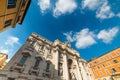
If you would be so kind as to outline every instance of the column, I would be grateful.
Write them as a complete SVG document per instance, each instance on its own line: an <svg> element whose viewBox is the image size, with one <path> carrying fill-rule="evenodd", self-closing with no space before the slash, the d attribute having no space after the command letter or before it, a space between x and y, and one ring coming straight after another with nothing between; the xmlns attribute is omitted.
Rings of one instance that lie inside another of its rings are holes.
<svg viewBox="0 0 120 80"><path fill-rule="evenodd" d="M59 56L58 47L57 47L55 48L54 49L53 58L55 67L54 76L56 80L58 77L58 62Z"/></svg>
<svg viewBox="0 0 120 80"><path fill-rule="evenodd" d="M68 69L67 57L65 52L63 55L63 62L64 60L63 65L63 76L65 80L69 80L69 76Z"/></svg>
<svg viewBox="0 0 120 80"><path fill-rule="evenodd" d="M76 57L74 59L74 63L76 67L76 71L74 72L76 72L76 76L77 80L82 80L82 78L80 72L78 63ZM88 79L83 79L86 80Z"/></svg>

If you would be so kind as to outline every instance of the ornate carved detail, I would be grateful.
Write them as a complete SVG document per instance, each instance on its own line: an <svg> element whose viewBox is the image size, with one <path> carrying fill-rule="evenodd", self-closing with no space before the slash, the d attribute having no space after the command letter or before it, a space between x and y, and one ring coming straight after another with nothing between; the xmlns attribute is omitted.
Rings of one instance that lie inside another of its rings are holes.
<svg viewBox="0 0 120 80"><path fill-rule="evenodd" d="M37 77L39 74L40 69L37 67L31 67L29 71L30 76L31 74L35 74Z"/></svg>
<svg viewBox="0 0 120 80"><path fill-rule="evenodd" d="M26 50L25 50L21 53L24 55L28 56L32 56L32 53L30 51Z"/></svg>
<svg viewBox="0 0 120 80"><path fill-rule="evenodd" d="M75 65L73 65L73 69L76 69L78 67Z"/></svg>
<svg viewBox="0 0 120 80"><path fill-rule="evenodd" d="M44 71L43 76L44 77L48 77L49 79L51 75L50 72L48 72Z"/></svg>
<svg viewBox="0 0 120 80"><path fill-rule="evenodd" d="M48 58L52 59L53 58L52 54L48 54L47 57Z"/></svg>
<svg viewBox="0 0 120 80"><path fill-rule="evenodd" d="M32 48L34 47L28 46L24 49L32 52L33 52L34 49Z"/></svg>
<svg viewBox="0 0 120 80"><path fill-rule="evenodd" d="M26 65L20 65L17 63L15 63L12 67L11 65L10 71L18 70L21 74L24 70L25 66Z"/></svg>

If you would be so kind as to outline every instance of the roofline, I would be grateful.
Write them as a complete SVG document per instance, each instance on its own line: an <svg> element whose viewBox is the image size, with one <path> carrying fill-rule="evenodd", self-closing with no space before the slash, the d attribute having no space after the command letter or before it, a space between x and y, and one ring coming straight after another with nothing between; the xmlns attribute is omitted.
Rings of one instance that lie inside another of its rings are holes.
<svg viewBox="0 0 120 80"><path fill-rule="evenodd" d="M113 51L120 48L120 47L118 47L105 53L97 57L91 58L93 59L86 61L89 62L93 60L95 60L103 56L108 54Z"/></svg>

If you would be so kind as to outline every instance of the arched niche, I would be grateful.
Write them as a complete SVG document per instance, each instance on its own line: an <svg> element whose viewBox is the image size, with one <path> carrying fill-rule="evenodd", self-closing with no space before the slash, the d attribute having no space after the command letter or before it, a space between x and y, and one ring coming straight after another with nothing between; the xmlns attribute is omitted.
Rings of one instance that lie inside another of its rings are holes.
<svg viewBox="0 0 120 80"><path fill-rule="evenodd" d="M68 65L68 69L69 77L70 80L76 80L76 77L74 71L74 65L75 67L74 62L72 59L68 59L67 61Z"/></svg>
<svg viewBox="0 0 120 80"><path fill-rule="evenodd" d="M73 60L72 59L68 59L67 63L68 61L68 69L71 69L72 68Z"/></svg>

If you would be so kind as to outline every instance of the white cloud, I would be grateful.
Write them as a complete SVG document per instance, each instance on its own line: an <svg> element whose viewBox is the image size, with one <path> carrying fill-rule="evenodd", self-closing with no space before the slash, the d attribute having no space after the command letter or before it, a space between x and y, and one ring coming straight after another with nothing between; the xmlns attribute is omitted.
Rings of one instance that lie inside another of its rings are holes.
<svg viewBox="0 0 120 80"><path fill-rule="evenodd" d="M120 13L119 13L117 14L115 15L120 18Z"/></svg>
<svg viewBox="0 0 120 80"><path fill-rule="evenodd" d="M111 10L111 6L109 5L107 0L82 0L82 9L88 8L88 9L92 10L96 10L96 18L102 19L106 19L111 18L115 16L114 12Z"/></svg>
<svg viewBox="0 0 120 80"><path fill-rule="evenodd" d="M105 43L107 44L111 42L117 34L119 30L119 28L118 27L114 27L112 28L107 30L103 29L105 30L101 30L97 33L99 34L95 34L92 30L91 32L88 28L83 29L79 32L72 32L72 31L65 33L62 34L65 35L67 40L70 42L75 42L75 44L76 48L77 48L81 49L86 48L93 45L97 43L97 40L101 40Z"/></svg>
<svg viewBox="0 0 120 80"><path fill-rule="evenodd" d="M4 49L5 50L1 50L0 52L2 53L6 53L7 55L9 51Z"/></svg>
<svg viewBox="0 0 120 80"><path fill-rule="evenodd" d="M4 47L0 47L0 51L1 53L5 53L8 54L9 52L9 50L7 49L2 48Z"/></svg>
<svg viewBox="0 0 120 80"><path fill-rule="evenodd" d="M116 27L113 28L108 30L101 30L98 35L97 34L98 39L102 39L104 41L102 42L109 43L110 43L117 34L117 32L120 30Z"/></svg>
<svg viewBox="0 0 120 80"><path fill-rule="evenodd" d="M93 32L89 31L88 27L87 29L84 29L79 32L76 32L73 36L72 38L70 33L70 36L67 32L66 34L68 35L65 35L68 41L72 40L76 42L75 44L77 48L82 48L80 49L88 47L96 43L95 39L94 38L95 36Z"/></svg>
<svg viewBox="0 0 120 80"><path fill-rule="evenodd" d="M65 33L62 34L66 36L66 38L69 42L73 42L74 41L72 37L72 31Z"/></svg>
<svg viewBox="0 0 120 80"><path fill-rule="evenodd" d="M50 8L50 0L39 0L38 3L39 6L42 13L43 13Z"/></svg>
<svg viewBox="0 0 120 80"><path fill-rule="evenodd" d="M114 17L116 15L111 11L111 7L108 5L108 1L106 0L105 0L104 4L98 9L96 13L96 17L101 19L105 19Z"/></svg>
<svg viewBox="0 0 120 80"><path fill-rule="evenodd" d="M55 5L55 7L53 11L54 16L56 17L62 15L60 14L71 13L77 8L77 2L76 4L75 0L58 0Z"/></svg>
<svg viewBox="0 0 120 80"><path fill-rule="evenodd" d="M7 45L13 46L15 44L21 44L19 42L19 38L13 36L9 36L11 37L8 37L7 41L4 43Z"/></svg>
<svg viewBox="0 0 120 80"><path fill-rule="evenodd" d="M103 0L83 0L82 2L82 6L83 10L85 8L91 9L89 10L94 10L101 6L101 4L105 1Z"/></svg>
<svg viewBox="0 0 120 80"><path fill-rule="evenodd" d="M79 48L85 48L90 46L96 43L95 39L94 38L95 34L94 36L94 33L89 31L89 29L85 29L81 30L81 31L76 33L73 38L74 38L75 41L76 39L76 47Z"/></svg>

